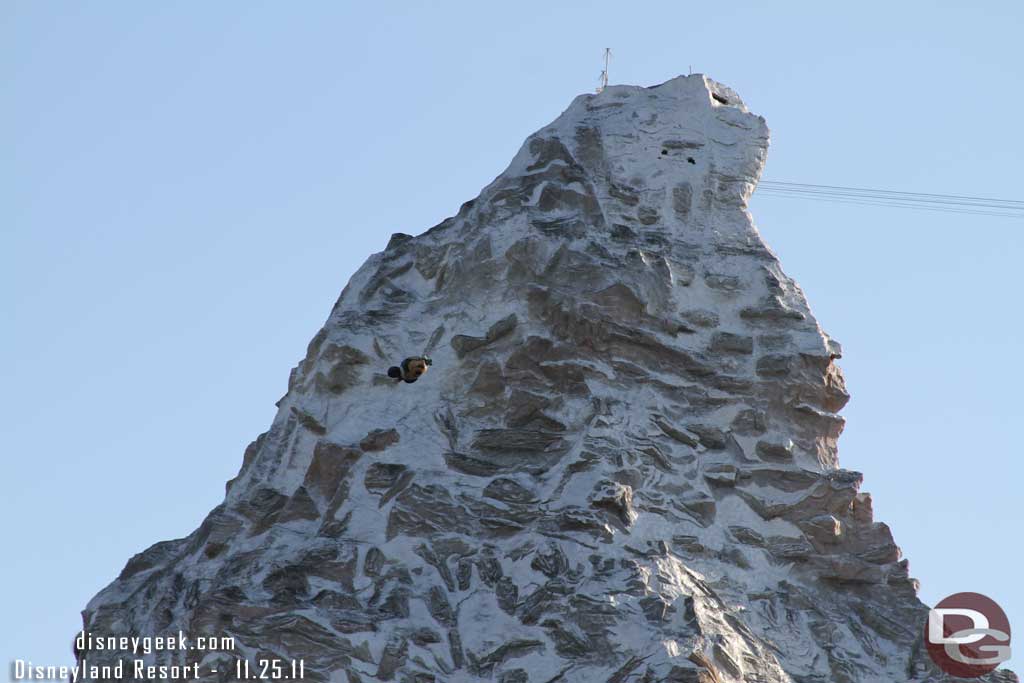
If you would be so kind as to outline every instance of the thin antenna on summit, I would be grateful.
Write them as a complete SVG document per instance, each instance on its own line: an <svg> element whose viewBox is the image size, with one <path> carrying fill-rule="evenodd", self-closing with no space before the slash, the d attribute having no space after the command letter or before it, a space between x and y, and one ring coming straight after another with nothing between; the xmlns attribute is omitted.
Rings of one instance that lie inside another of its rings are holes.
<svg viewBox="0 0 1024 683"><path fill-rule="evenodd" d="M596 91L597 93L601 93L608 85L608 70L611 53L610 48L606 48L604 52L604 68L601 72L599 79L600 84Z"/></svg>

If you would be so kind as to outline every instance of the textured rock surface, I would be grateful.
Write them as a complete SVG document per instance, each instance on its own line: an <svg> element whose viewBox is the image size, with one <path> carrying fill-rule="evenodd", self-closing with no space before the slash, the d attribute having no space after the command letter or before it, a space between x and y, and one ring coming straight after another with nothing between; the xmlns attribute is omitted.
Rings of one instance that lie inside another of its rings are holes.
<svg viewBox="0 0 1024 683"><path fill-rule="evenodd" d="M701 682L723 681L825 683L947 680L931 664L919 641L926 613L887 525L875 521L859 474L838 468L836 445L847 395L836 361L840 348L818 327L798 286L786 275L755 229L745 206L763 168L769 132L730 89L697 74L650 88L618 86L577 98L560 118L528 139L507 170L456 215L419 236L396 235L355 274L292 376L275 421L249 448L224 500L188 538L158 544L134 558L84 612L85 627L96 634L154 634L169 630L236 636L238 652L205 656L203 667L240 655L305 659L307 678L326 681ZM383 374L398 358L430 353L435 368L415 385L395 384ZM198 658L192 652L168 656L181 664Z"/></svg>

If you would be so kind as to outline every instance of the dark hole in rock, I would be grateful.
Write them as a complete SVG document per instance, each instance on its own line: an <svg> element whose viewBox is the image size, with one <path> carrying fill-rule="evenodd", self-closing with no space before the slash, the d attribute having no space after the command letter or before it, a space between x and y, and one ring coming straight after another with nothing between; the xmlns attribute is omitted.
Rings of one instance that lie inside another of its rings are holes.
<svg viewBox="0 0 1024 683"><path fill-rule="evenodd" d="M661 152L662 155L666 155L668 154L668 150L664 149Z"/></svg>
<svg viewBox="0 0 1024 683"><path fill-rule="evenodd" d="M687 157L687 162L691 164L696 164L696 162L694 158L692 157Z"/></svg>
<svg viewBox="0 0 1024 683"><path fill-rule="evenodd" d="M712 97L717 101L723 104L729 104L729 102L726 98L722 96L717 93L712 93Z"/></svg>

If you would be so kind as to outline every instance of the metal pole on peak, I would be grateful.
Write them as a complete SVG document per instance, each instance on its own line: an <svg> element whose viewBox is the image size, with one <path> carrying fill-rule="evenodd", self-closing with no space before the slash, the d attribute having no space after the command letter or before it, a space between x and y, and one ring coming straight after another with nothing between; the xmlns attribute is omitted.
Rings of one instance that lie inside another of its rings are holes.
<svg viewBox="0 0 1024 683"><path fill-rule="evenodd" d="M611 54L611 48L605 48L604 55L604 68L601 72L599 79L600 84L596 91L597 93L601 93L608 85L608 71Z"/></svg>

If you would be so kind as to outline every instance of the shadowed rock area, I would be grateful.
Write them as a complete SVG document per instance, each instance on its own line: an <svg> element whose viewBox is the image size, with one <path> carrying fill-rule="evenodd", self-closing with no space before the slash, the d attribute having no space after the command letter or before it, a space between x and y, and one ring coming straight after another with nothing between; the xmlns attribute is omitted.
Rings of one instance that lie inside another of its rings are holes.
<svg viewBox="0 0 1024 683"><path fill-rule="evenodd" d="M234 652L159 652L156 663L199 664L204 680L233 681L235 658L303 659L307 680L343 682L655 683L843 683L952 680L934 668L921 643L927 611L886 524L876 521L860 474L839 468L837 447L847 395L839 367L840 347L820 329L801 291L760 237L745 207L765 164L769 130L729 88L697 74L652 87L617 86L577 98L556 121L529 137L506 171L449 219L418 236L397 234L354 275L295 370L272 426L249 446L223 501L188 538L159 543L130 560L121 575L90 602L83 614L85 629L99 635L233 635ZM414 385L387 379L387 366L416 353L433 357L432 370ZM83 652L92 665L114 662L116 654ZM982 680L1016 681L1008 671Z"/></svg>

